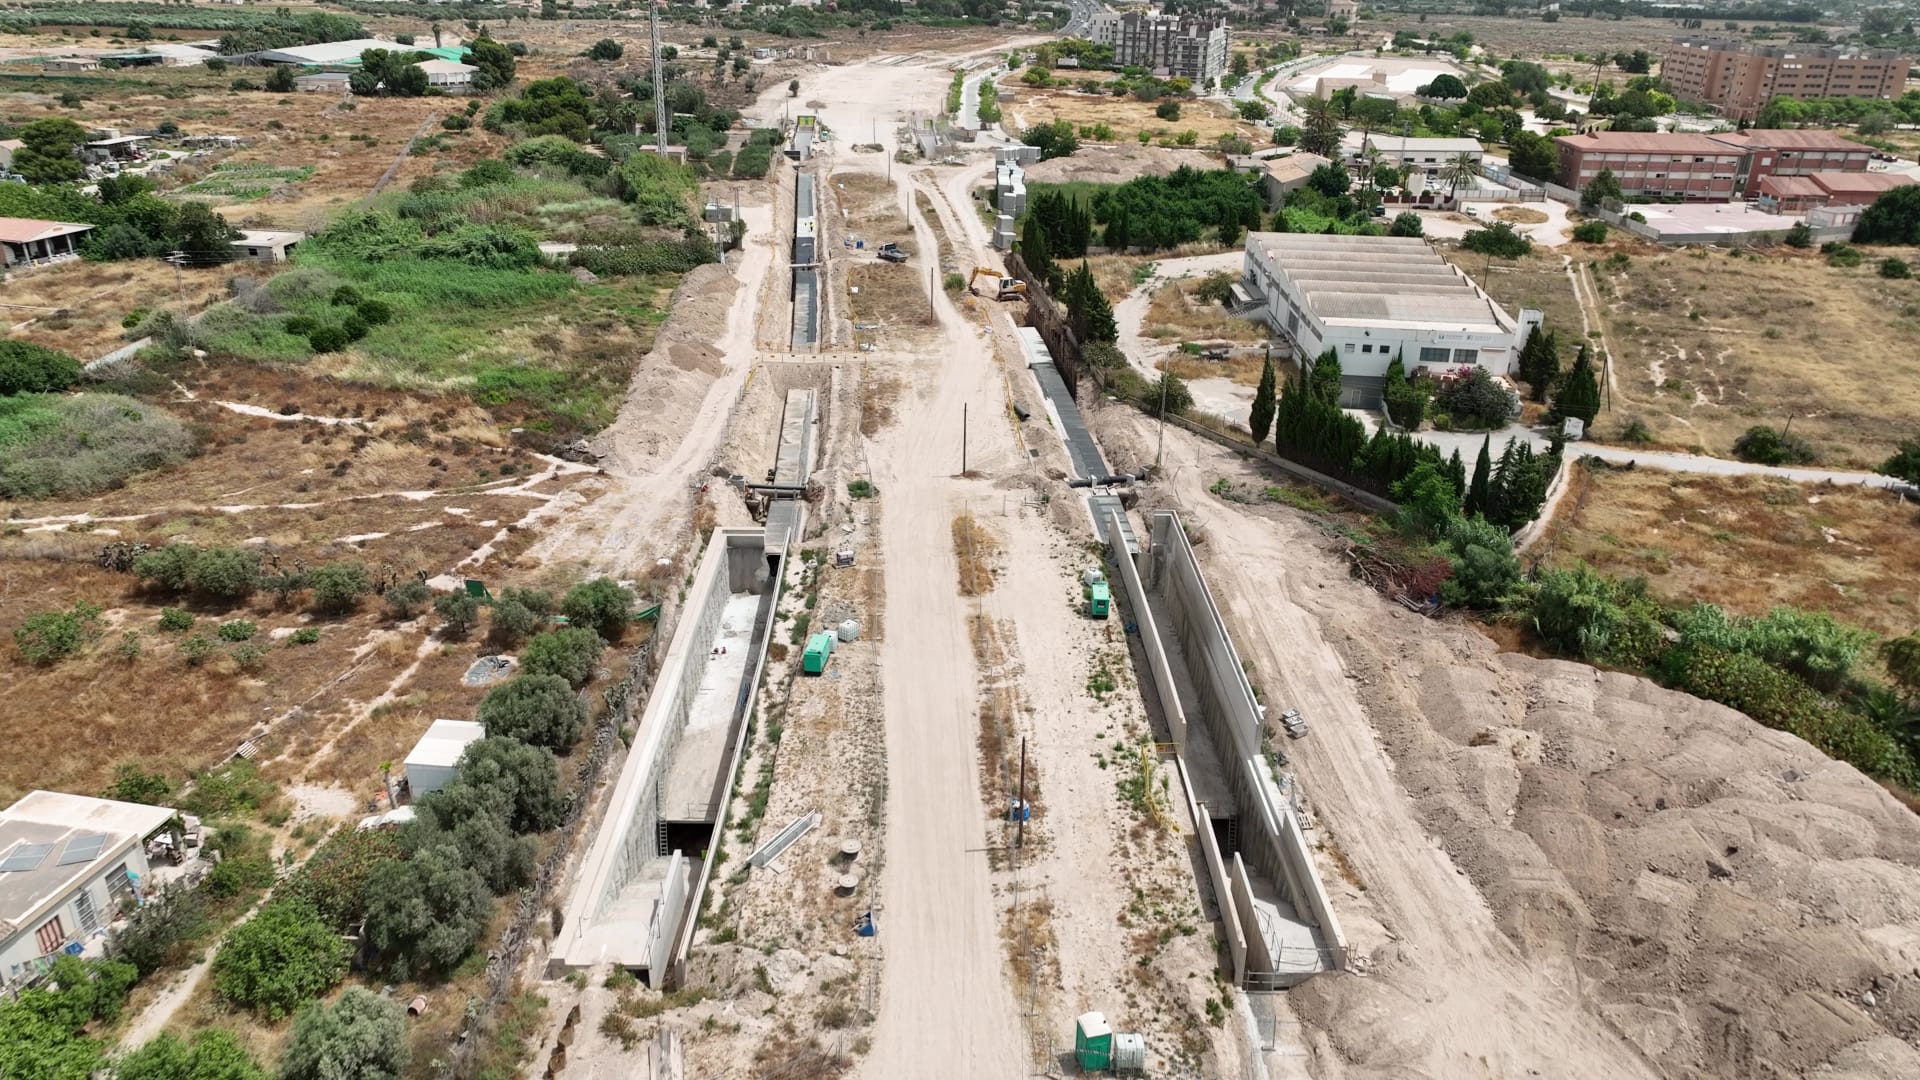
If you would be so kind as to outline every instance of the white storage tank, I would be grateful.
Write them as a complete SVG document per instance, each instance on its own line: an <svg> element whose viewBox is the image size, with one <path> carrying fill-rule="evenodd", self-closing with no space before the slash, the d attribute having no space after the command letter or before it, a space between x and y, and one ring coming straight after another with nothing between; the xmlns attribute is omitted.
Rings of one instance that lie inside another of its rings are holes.
<svg viewBox="0 0 1920 1080"><path fill-rule="evenodd" d="M857 620L849 619L838 624L837 634L840 641L844 643L853 642L859 639L860 628Z"/></svg>

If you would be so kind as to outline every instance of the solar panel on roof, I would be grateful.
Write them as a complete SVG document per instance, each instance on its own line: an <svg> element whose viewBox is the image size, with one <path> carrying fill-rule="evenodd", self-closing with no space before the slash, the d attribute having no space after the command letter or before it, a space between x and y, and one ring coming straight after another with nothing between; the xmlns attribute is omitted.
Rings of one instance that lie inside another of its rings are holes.
<svg viewBox="0 0 1920 1080"><path fill-rule="evenodd" d="M54 844L22 844L4 859L0 861L0 872L25 871L36 869L53 850Z"/></svg>
<svg viewBox="0 0 1920 1080"><path fill-rule="evenodd" d="M69 841L66 848L55 865L59 866L89 862L98 857L108 838L103 834L92 834L77 837Z"/></svg>

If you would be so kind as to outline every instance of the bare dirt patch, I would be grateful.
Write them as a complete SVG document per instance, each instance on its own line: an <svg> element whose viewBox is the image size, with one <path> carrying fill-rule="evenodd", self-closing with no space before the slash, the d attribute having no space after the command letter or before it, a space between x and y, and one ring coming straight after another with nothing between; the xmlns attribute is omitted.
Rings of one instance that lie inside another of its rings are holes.
<svg viewBox="0 0 1920 1080"><path fill-rule="evenodd" d="M1085 146L1073 155L1042 161L1025 170L1027 180L1032 183L1072 182L1121 183L1142 175L1166 176L1182 165L1198 168L1215 168L1215 157L1200 149L1179 149L1140 144L1130 138L1128 143L1114 146Z"/></svg>
<svg viewBox="0 0 1920 1080"><path fill-rule="evenodd" d="M1219 340L1242 343L1258 343L1266 340L1267 335L1264 325L1250 320L1233 317L1219 303L1203 300L1193 295L1203 279L1181 278L1167 283L1153 293L1143 325L1143 334L1160 341L1208 341Z"/></svg>
<svg viewBox="0 0 1920 1080"><path fill-rule="evenodd" d="M1669 602L1707 601L1739 614L1758 615L1781 603L1831 613L1838 619L1890 635L1907 634L1920 620L1914 583L1920 580L1920 545L1914 544L1915 509L1888 490L1862 487L1801 485L1771 477L1717 477L1659 471L1593 468L1551 547L1554 562L1583 560L1620 577L1644 576L1652 593Z"/></svg>
<svg viewBox="0 0 1920 1080"><path fill-rule="evenodd" d="M877 262L856 264L848 272L848 309L859 337L885 339L895 334L926 329L935 325L925 274L907 266Z"/></svg>
<svg viewBox="0 0 1920 1080"><path fill-rule="evenodd" d="M1540 224L1548 220L1548 216L1543 212L1522 207L1504 206L1493 211L1493 216L1498 220L1520 225Z"/></svg>
<svg viewBox="0 0 1920 1080"><path fill-rule="evenodd" d="M1191 130L1197 134L1197 145L1211 147L1221 134L1233 134L1259 142L1259 130L1219 104L1202 100L1179 100L1180 117L1165 121L1154 114L1159 102L1144 102L1131 97L1116 97L1106 94L1090 94L1077 89L1035 89L1015 81L1002 84L1000 102L1005 116L1018 118L1017 126L1032 126L1039 123L1066 120L1077 126L1105 124L1113 130L1116 141L1134 142L1139 132L1147 132L1157 142Z"/></svg>

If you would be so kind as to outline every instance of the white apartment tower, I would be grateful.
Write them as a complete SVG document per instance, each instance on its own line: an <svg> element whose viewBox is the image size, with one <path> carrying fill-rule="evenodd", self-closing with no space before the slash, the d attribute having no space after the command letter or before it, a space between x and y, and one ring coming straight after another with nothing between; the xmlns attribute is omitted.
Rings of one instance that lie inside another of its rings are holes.
<svg viewBox="0 0 1920 1080"><path fill-rule="evenodd" d="M1143 67L1166 77L1183 76L1200 86L1213 83L1223 75L1228 65L1229 29L1224 20L1133 12L1123 13L1103 12L1092 21L1092 41L1114 47L1116 65Z"/></svg>

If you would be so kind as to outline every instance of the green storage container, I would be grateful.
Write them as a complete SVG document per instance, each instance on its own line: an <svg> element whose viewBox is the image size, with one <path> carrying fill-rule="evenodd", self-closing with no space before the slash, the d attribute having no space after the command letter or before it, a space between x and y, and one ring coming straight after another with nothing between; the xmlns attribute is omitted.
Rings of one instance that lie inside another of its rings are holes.
<svg viewBox="0 0 1920 1080"><path fill-rule="evenodd" d="M1075 1059L1083 1072L1106 1071L1112 1064L1113 1031L1101 1012L1091 1012L1077 1017L1075 1039Z"/></svg>
<svg viewBox="0 0 1920 1080"><path fill-rule="evenodd" d="M827 632L819 632L809 636L803 658L803 672L816 675L823 673L834 646L834 634Z"/></svg>
<svg viewBox="0 0 1920 1080"><path fill-rule="evenodd" d="M1099 582L1088 586L1087 613L1092 619L1103 620L1108 617L1110 604L1110 586L1105 582Z"/></svg>

